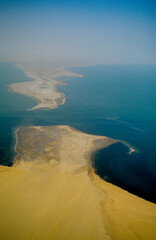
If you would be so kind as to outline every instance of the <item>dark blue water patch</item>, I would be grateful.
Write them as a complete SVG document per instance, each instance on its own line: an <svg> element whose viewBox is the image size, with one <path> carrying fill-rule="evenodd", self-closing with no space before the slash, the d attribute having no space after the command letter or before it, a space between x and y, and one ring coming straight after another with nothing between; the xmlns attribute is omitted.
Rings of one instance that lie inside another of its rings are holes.
<svg viewBox="0 0 156 240"><path fill-rule="evenodd" d="M13 161L15 154L14 149L13 151L14 137L14 131L13 129L21 125L22 119L26 118L26 116L27 108L32 107L36 104L36 101L28 97L18 94L9 92L8 89L9 84L16 82L19 82L32 81L32 79L26 77L24 72L16 67L15 68L15 63L0 63L0 164L9 166L12 161Z"/></svg>
<svg viewBox="0 0 156 240"><path fill-rule="evenodd" d="M86 106L91 106L100 109L100 113L103 109L103 114L107 117L111 116L129 122L135 121L135 123L140 123L140 121L148 121L152 123L156 120L156 109L155 111L156 99L155 93L156 85L156 69L154 66L134 65L114 66L116 65L105 65L101 66L78 68L73 68L73 71L76 71L84 75L84 77L74 81L70 81L70 87L68 88L63 87L66 94L69 98L69 104L72 104L72 102L79 104L80 103ZM71 91L75 89L78 91Z"/></svg>
<svg viewBox="0 0 156 240"><path fill-rule="evenodd" d="M156 195L155 191L156 187L156 173L153 169L155 162L155 157L152 153L149 160L149 153L136 153L128 154L129 150L126 146L120 143L118 143L110 146L110 147L102 149L95 153L92 157L92 161L95 171L101 178L126 190L136 195L153 202L156 203Z"/></svg>
<svg viewBox="0 0 156 240"><path fill-rule="evenodd" d="M18 82L25 82L32 81L33 79L26 77L24 72L15 66L15 63L0 63L0 117L5 116L12 116L20 113L27 110L29 108L31 108L36 105L36 101L26 96L15 93L9 92L8 89L9 84L15 83Z"/></svg>

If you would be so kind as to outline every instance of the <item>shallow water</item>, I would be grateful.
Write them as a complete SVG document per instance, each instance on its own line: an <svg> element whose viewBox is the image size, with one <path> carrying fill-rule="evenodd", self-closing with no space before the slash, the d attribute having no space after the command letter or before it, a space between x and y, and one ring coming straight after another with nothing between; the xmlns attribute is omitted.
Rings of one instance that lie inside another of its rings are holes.
<svg viewBox="0 0 156 240"><path fill-rule="evenodd" d="M130 155L127 154L128 149L121 144L117 144L96 153L94 163L97 173L105 179L149 200L156 202L156 197L154 194L154 188L156 185L156 155L155 150L156 124L156 99L155 95L156 89L156 71L154 66L138 65L127 65L123 66L117 65L105 65L89 67L73 68L71 70L84 75L84 78L62 78L68 82L68 86L59 86L58 89L66 94L66 103L53 110L44 110L26 111L35 105L35 101L25 96L8 92L7 84L14 82L33 80L27 78L23 71L15 67L14 63L0 63L0 92L1 96L0 109L0 129L1 133L0 140L0 163L4 165L9 165L13 159L13 153L12 148L14 141L14 131L18 126L41 125L46 125L67 124L88 133L107 136L127 141L139 151Z"/></svg>

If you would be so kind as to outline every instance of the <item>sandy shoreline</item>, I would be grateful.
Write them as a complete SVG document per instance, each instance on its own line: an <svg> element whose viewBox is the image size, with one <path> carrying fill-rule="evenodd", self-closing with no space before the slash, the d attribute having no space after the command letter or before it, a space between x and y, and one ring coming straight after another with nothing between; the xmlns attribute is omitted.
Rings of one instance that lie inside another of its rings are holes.
<svg viewBox="0 0 156 240"><path fill-rule="evenodd" d="M131 194L124 190L111 184L106 182L98 177L91 166L91 153L115 143L119 141L103 136L96 136L84 133L68 126L62 126L44 126L22 127L17 129L17 143L15 147L17 154L16 161L12 168L8 167L0 166L0 212L1 214L0 235L3 240L11 239L40 240L51 240L49 239L62 240L70 239L75 240L114 240L144 240L156 238L155 226L156 220L156 205Z"/></svg>
<svg viewBox="0 0 156 240"><path fill-rule="evenodd" d="M82 75L66 70L65 67L61 67L55 66L56 67L49 66L48 68L42 65L40 66L32 65L26 65L16 64L17 67L24 71L27 77L34 79L34 81L23 82L10 84L9 87L9 91L12 92L24 95L32 98L37 101L37 105L32 108L27 110L44 109L50 109L57 108L58 105L61 105L65 103L65 95L61 92L57 91L57 86L61 85L65 85L66 83L58 79L65 76L70 77L72 76L77 77L82 77Z"/></svg>
<svg viewBox="0 0 156 240"><path fill-rule="evenodd" d="M118 187L106 182L96 175L91 162L92 155L97 151L103 148L119 142L123 144L129 148L129 154L138 150L124 141L103 136L96 136L84 133L71 127L62 125L63 126L43 126L21 127L17 128L15 132L16 142L14 149L16 156L14 162L13 167L8 167L0 166L0 210L1 216L0 223L0 235L3 240L13 239L34 240L64 240L68 239L77 240L144 240L156 238L155 226L156 222L156 205L127 192ZM53 67L47 66L18 65L25 73L27 77L35 79L34 81L14 83L9 86L9 91L14 92L28 96L36 100L38 104L30 110L39 109L52 109L65 102L65 98L64 94L57 91L57 86L65 83L57 79L66 76L71 76L82 77L81 75L70 72L57 66Z"/></svg>

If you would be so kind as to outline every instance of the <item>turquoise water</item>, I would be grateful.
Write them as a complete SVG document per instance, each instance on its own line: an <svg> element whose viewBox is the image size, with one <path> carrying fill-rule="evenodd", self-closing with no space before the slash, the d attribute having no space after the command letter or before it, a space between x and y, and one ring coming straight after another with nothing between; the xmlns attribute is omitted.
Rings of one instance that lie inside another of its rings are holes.
<svg viewBox="0 0 156 240"><path fill-rule="evenodd" d="M58 108L53 110L45 110L27 111L26 109L30 108L35 105L35 101L27 97L13 93L9 93L6 85L13 82L26 81L30 81L31 79L26 78L23 72L12 63L0 63L0 92L1 96L0 109L1 122L0 127L1 134L0 141L0 163L4 165L9 165L12 161L14 156L12 149L14 142L14 131L18 126L41 125L46 125L67 124L88 133L100 135L104 135L115 138L125 140L139 150L131 155L127 155L128 149L121 144L117 144L96 153L93 159L93 164L97 172L102 178L130 191L149 200L156 202L155 190L156 184L156 152L155 154L156 145L155 141L156 135L156 70L154 66L142 65L105 65L89 67L79 67L70 69L85 76L82 78L62 78L69 84L66 86L59 86L58 89L66 94L66 103Z"/></svg>

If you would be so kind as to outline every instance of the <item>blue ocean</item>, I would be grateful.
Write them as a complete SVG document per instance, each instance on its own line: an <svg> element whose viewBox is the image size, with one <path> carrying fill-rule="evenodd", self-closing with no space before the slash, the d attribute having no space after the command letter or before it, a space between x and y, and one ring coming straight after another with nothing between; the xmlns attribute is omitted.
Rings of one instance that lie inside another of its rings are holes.
<svg viewBox="0 0 156 240"><path fill-rule="evenodd" d="M156 67L148 65L103 65L83 67L74 67L69 70L82 74L83 78L74 77L62 78L67 84L66 86L59 86L58 90L65 93L66 97L66 103L53 110L43 110L27 111L27 109L33 107L37 102L28 97L13 93L8 92L8 84L15 82L31 81L32 79L26 77L23 71L17 68L14 63L0 63L0 160L0 164L10 166L15 156L13 149L15 142L15 131L17 127L35 125L51 125L66 124L76 128L87 133L98 135L103 135L126 141L137 150L133 153L128 155L128 149L125 145L118 143L97 152L92 157L92 164L96 172L101 178L150 201L156 202L156 197L155 193L156 185Z"/></svg>

